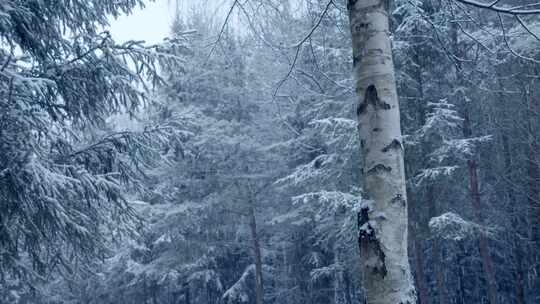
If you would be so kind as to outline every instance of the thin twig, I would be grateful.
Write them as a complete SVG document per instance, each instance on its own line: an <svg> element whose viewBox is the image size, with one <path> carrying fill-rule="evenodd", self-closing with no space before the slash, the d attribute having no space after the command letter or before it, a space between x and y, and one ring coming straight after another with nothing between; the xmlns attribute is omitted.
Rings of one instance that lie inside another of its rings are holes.
<svg viewBox="0 0 540 304"><path fill-rule="evenodd" d="M500 1L496 1L489 3L483 3L478 1L472 0L454 0L462 3L468 5L473 6L479 8L486 9L494 11L498 13L514 15L533 15L540 14L540 9L528 9L526 8L540 6L540 3L529 4L516 7L507 7L495 6Z"/></svg>
<svg viewBox="0 0 540 304"><path fill-rule="evenodd" d="M515 15L514 16L523 28L532 36L537 40L540 41L540 37L529 29L529 28L524 22L519 15Z"/></svg>
<svg viewBox="0 0 540 304"><path fill-rule="evenodd" d="M504 40L506 46L510 52L510 53L519 58L537 63L540 63L540 61L536 60L536 59L524 56L514 51L509 43L505 28L501 14L502 13L497 12L498 19L501 26L503 36L503 40Z"/></svg>
<svg viewBox="0 0 540 304"><path fill-rule="evenodd" d="M289 48L296 48L295 56L288 72L284 78L279 82L273 94L273 98L275 98L279 91L281 87L291 75L293 71L299 56L301 50L304 43L309 40L315 31L319 26L329 10L330 6L333 4L333 0L330 0L326 5L324 10L319 16L315 24L305 36L298 42Z"/></svg>
<svg viewBox="0 0 540 304"><path fill-rule="evenodd" d="M234 9L239 2L239 0L235 0L229 10L223 23L217 38L212 47L207 57L206 63L207 63L215 50L223 35L226 27Z"/></svg>

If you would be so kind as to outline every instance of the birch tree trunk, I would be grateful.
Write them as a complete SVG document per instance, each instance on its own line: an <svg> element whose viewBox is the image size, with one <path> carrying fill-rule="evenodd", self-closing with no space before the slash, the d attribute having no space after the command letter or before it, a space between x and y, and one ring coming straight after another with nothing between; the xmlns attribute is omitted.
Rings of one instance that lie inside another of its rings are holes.
<svg viewBox="0 0 540 304"><path fill-rule="evenodd" d="M374 203L359 213L359 241L363 274L363 283L367 304L412 304L417 302L407 254L407 230L408 226L403 149L401 139L400 116L389 35L388 4L387 0L348 0L347 5L352 39L354 70L358 100L357 113L358 117L362 159L362 183L366 196Z"/></svg>

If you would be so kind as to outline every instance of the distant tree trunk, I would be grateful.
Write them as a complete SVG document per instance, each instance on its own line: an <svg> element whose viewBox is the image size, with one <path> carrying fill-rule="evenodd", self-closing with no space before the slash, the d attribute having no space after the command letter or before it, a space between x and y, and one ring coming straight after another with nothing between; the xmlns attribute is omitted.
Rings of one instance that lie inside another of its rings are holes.
<svg viewBox="0 0 540 304"><path fill-rule="evenodd" d="M487 284L487 292L489 304L498 304L497 289L497 284L494 272L493 265L489 250L488 240L485 233L481 232L479 236L479 248L483 270ZM469 179L469 188L475 220L480 225L484 225L479 187L479 182L477 168L477 163L474 156L467 160L467 164ZM466 46L460 44L459 34L459 29L456 24L452 24L451 39L453 43L454 52L458 58L466 58ZM463 107L463 132L464 138L471 138L473 134L470 117L469 107L466 103L462 105ZM463 61L456 61L455 77L456 87L462 87L466 86L463 70Z"/></svg>
<svg viewBox="0 0 540 304"><path fill-rule="evenodd" d="M524 283L525 277L523 267L523 258L522 241L520 237L520 219L517 197L512 184L513 177L512 158L512 152L510 148L509 139L506 133L507 132L503 127L502 132L502 144L504 159L504 174L507 175L506 191L508 198L508 202L511 207L510 213L512 226L511 230L512 246L514 255L515 273L515 290L516 304L525 304L525 294ZM504 97L501 92L499 95L498 93L499 102L504 102ZM500 90L504 90L503 83L499 80L498 82ZM497 72L497 77L500 77L499 72ZM505 104L501 108L506 109Z"/></svg>
<svg viewBox="0 0 540 304"><path fill-rule="evenodd" d="M433 240L433 245L432 252L434 272L436 277L437 291L439 301L438 304L448 304L448 292L446 288L445 280L444 275L444 270L442 266L441 255L441 248L439 236L435 236ZM427 198L429 205L429 214L430 218L435 217L440 215L437 209L437 203L435 197L435 185L428 185L427 190Z"/></svg>
<svg viewBox="0 0 540 304"><path fill-rule="evenodd" d="M409 240L414 260L414 264L415 276L414 275L415 282L418 292L418 296L419 304L430 304L431 302L429 295L429 290L427 285L427 281L425 276L424 263L424 254L421 245L421 243L418 239L420 229L418 227L419 219L418 212L421 210L417 208L417 204L413 197L409 196L409 214L411 214L411 218L409 220Z"/></svg>
<svg viewBox="0 0 540 304"><path fill-rule="evenodd" d="M408 191L408 197L409 207L408 211L409 217L409 242L414 255L415 285L417 289L419 304L428 304L432 303L429 292L426 275L424 267L425 255L423 249L422 243L419 239L420 234L428 227L425 224L425 218L421 216L423 211L419 202L420 197L413 194L418 190ZM416 114L416 119L420 126L424 126L426 122L427 107L428 105L425 98L424 89L424 82L425 58L426 54L419 49L412 53L415 67L414 72L414 79L417 83L418 97L418 105L413 109ZM411 171L410 166L406 165L406 176L412 176L416 173ZM421 146L420 153L421 158L426 157L427 153L425 147ZM419 30L415 27L413 33L420 35ZM424 161L417 161L413 160L411 164L420 163L424 163Z"/></svg>
<svg viewBox="0 0 540 304"><path fill-rule="evenodd" d="M479 247L483 269L486 276L488 297L490 304L498 304L497 291L497 283L495 277L492 261L489 250L488 240L485 233L481 232L479 238ZM472 158L467 160L467 164L469 175L470 191L475 219L479 225L484 225L479 188L479 183L477 173L477 165L475 160ZM463 132L465 137L468 138L472 136L472 131L468 111L465 111L464 116Z"/></svg>
<svg viewBox="0 0 540 304"><path fill-rule="evenodd" d="M262 257L261 253L260 244L257 231L256 219L254 209L252 206L249 210L249 223L252 240L253 251L255 260L255 276L256 298L256 304L263 304L264 300L263 273L262 266Z"/></svg>
<svg viewBox="0 0 540 304"><path fill-rule="evenodd" d="M348 284L346 276L346 269L342 268L344 264L342 258L343 252L343 248L340 247L336 241L333 249L334 253L334 263L337 268L334 275L334 304L350 304L350 299L348 296Z"/></svg>
<svg viewBox="0 0 540 304"><path fill-rule="evenodd" d="M290 276L289 264L287 256L288 252L287 251L287 246L284 244L281 245L281 250L283 258L282 265L283 263L283 265L278 282L281 289L288 290L289 288L290 279L289 274ZM285 296L276 298L276 302L282 303L285 304L289 304L289 297L285 291Z"/></svg>
<svg viewBox="0 0 540 304"><path fill-rule="evenodd" d="M426 285L425 271L423 265L423 251L421 247L421 243L417 239L416 233L411 233L410 238L411 239L415 265L416 274L415 279L415 283L418 289L418 298L420 304L429 304L430 300L428 288Z"/></svg>
<svg viewBox="0 0 540 304"><path fill-rule="evenodd" d="M539 118L537 113L538 109L534 107L533 101L530 95L530 86L524 86L524 97L527 109L526 114L526 132L527 130L526 154L527 194L528 212L529 218L530 234L529 238L534 246L540 244L540 163L537 157L538 149L537 138L535 138L537 130L534 124ZM540 72L536 69L535 69L535 74Z"/></svg>
<svg viewBox="0 0 540 304"><path fill-rule="evenodd" d="M464 243L463 239L456 242L458 248L456 256L457 264L459 269L458 274L458 282L456 304L467 304L466 297L466 290L464 282L465 280L465 268L463 265L464 260L466 257Z"/></svg>
<svg viewBox="0 0 540 304"><path fill-rule="evenodd" d="M352 304L353 302L351 294L351 280L349 276L349 272L347 270L345 271L344 272L344 280L346 291L346 304Z"/></svg>
<svg viewBox="0 0 540 304"><path fill-rule="evenodd" d="M348 0L347 6L352 37L354 72L356 79L356 90L359 98L357 110L362 157L362 183L364 192L373 203L369 208L364 208L359 215L359 240L364 286L367 304L411 304L417 302L407 254L407 232L408 226L403 149L401 141L400 115L389 34L388 5L387 0Z"/></svg>
<svg viewBox="0 0 540 304"><path fill-rule="evenodd" d="M524 262L528 264L530 268L525 272L529 273L540 273L540 264L538 261L540 257L538 248L540 248L540 160L537 155L540 148L538 135L539 109L533 96L531 96L531 87L528 83L523 88L526 109L525 114L525 165L525 193L527 205L526 212L528 219L527 224L528 242L520 242L528 244L525 250L527 254L523 256ZM538 275L532 276L530 275L525 277L529 280L528 284L533 284L538 283ZM533 68L533 73L540 73L539 68Z"/></svg>

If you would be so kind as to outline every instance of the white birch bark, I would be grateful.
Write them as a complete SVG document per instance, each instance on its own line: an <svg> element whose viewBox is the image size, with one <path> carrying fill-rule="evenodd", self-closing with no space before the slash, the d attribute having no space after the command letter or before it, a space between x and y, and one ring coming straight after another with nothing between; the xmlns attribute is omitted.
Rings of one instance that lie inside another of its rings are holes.
<svg viewBox="0 0 540 304"><path fill-rule="evenodd" d="M363 283L367 304L412 304L417 302L407 254L407 230L408 226L403 149L401 141L400 116L389 33L388 2L383 0L348 0L347 5L352 36L354 69L358 99L357 109L362 160L362 185L367 198L373 202L369 207L362 210L359 215L359 241L362 261Z"/></svg>

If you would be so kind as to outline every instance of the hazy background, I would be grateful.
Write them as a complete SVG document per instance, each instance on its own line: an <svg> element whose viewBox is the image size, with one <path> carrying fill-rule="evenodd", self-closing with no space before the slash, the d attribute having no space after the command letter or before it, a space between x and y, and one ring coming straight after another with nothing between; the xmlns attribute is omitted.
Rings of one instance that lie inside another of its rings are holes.
<svg viewBox="0 0 540 304"><path fill-rule="evenodd" d="M184 15L191 7L203 5L208 11L213 12L213 17L223 19L224 13L232 6L232 1L228 0L208 0L204 1L196 0L158 0L152 1L146 0L144 9L138 8L130 15L126 16L124 15L117 19L111 19L110 24L111 24L110 31L114 39L120 42L131 40L144 40L150 44L159 42L169 34L169 30L177 10Z"/></svg>
<svg viewBox="0 0 540 304"><path fill-rule="evenodd" d="M160 41L169 34L169 28L175 12L175 5L169 0L157 0L154 2L147 1L145 8L138 8L129 16L122 16L115 20L111 20L111 33L115 39L120 42L128 40L144 40L150 43L155 43Z"/></svg>

